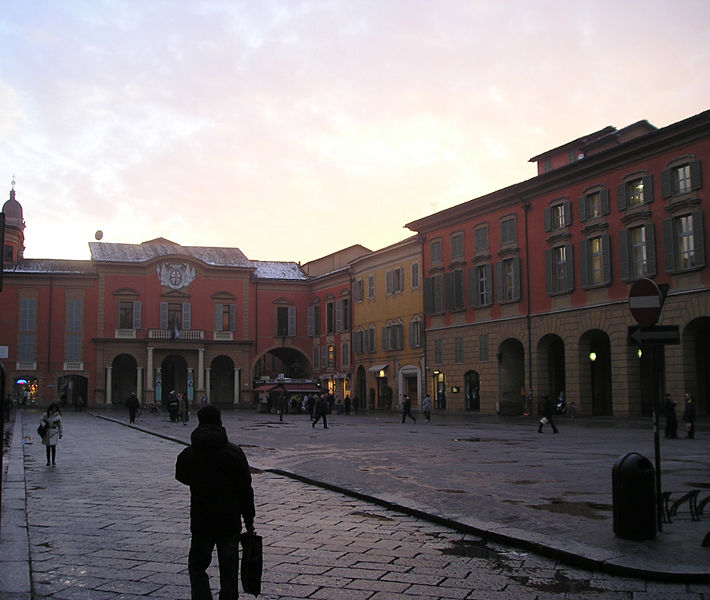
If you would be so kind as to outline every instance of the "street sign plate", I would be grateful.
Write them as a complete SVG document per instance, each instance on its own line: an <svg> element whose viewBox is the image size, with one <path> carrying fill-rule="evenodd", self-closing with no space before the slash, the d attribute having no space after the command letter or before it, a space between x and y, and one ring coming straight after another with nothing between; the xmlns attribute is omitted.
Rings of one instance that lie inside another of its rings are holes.
<svg viewBox="0 0 710 600"><path fill-rule="evenodd" d="M646 326L638 325L638 326L628 326L628 339L639 346L646 344L675 345L680 343L679 326Z"/></svg>
<svg viewBox="0 0 710 600"><path fill-rule="evenodd" d="M632 286L629 293L629 305L632 315L639 324L648 326L653 325L658 321L661 312L663 301L661 292L655 282L647 278L642 278L635 282Z"/></svg>

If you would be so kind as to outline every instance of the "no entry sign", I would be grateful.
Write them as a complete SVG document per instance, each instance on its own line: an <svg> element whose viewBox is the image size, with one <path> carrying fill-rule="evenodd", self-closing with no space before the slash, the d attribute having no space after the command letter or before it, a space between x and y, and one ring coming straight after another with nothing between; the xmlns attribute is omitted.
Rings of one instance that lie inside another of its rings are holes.
<svg viewBox="0 0 710 600"><path fill-rule="evenodd" d="M629 307L633 316L640 325L654 325L659 319L662 307L662 297L661 292L655 282L647 278L642 278L635 282L632 286L629 293Z"/></svg>

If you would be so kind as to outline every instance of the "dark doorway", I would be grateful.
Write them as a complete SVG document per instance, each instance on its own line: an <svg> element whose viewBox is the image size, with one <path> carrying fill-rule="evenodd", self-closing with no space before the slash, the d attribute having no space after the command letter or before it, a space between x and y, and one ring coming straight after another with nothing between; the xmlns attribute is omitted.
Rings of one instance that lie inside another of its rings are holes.
<svg viewBox="0 0 710 600"><path fill-rule="evenodd" d="M180 355L170 355L163 360L161 367L161 380L162 378L161 400L166 407L168 398L171 391L179 393L187 394L188 389L187 364L186 360Z"/></svg>
<svg viewBox="0 0 710 600"><path fill-rule="evenodd" d="M480 411L480 378L478 372L474 370L466 372L465 377L465 410Z"/></svg>

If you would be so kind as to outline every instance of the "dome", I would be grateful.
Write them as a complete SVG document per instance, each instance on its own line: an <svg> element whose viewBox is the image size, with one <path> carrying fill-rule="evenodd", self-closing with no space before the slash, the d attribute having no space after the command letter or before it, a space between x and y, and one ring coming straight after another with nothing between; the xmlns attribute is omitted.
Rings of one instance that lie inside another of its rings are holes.
<svg viewBox="0 0 710 600"><path fill-rule="evenodd" d="M23 216L23 210L21 205L15 198L15 191L13 188L10 192L10 198L3 206L2 212L6 215L6 226L22 227L24 223Z"/></svg>

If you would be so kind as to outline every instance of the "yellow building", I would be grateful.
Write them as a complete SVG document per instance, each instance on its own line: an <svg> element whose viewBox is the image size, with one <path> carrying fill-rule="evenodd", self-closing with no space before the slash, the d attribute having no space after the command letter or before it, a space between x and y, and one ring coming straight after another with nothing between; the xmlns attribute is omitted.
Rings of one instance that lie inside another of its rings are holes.
<svg viewBox="0 0 710 600"><path fill-rule="evenodd" d="M404 394L411 397L413 407L419 407L425 393L424 326L421 263L421 246L416 235L355 260L350 265L353 300L352 343L353 349L354 396L358 398L360 407L370 409L396 410Z"/></svg>

